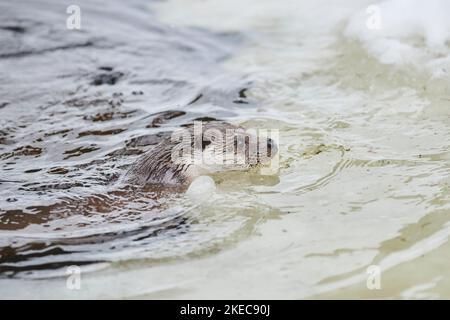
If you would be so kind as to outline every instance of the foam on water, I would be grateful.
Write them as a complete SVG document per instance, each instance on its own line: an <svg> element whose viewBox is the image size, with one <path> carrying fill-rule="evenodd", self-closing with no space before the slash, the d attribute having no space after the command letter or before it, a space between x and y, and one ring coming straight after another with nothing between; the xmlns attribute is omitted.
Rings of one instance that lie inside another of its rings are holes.
<svg viewBox="0 0 450 320"><path fill-rule="evenodd" d="M435 76L448 76L450 61L450 20L447 16L450 12L450 2L443 0L432 0L428 1L414 0L391 0L378 2L358 12L350 17L345 33L347 37L359 40L370 55L376 57L380 62L388 64L411 65L419 69L424 68Z"/></svg>

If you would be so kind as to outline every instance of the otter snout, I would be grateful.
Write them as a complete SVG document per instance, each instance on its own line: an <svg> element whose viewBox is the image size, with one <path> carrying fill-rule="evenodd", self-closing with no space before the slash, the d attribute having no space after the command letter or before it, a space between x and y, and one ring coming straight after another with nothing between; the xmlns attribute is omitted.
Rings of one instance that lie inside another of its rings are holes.
<svg viewBox="0 0 450 320"><path fill-rule="evenodd" d="M274 140L270 138L268 138L267 141L267 155L270 159L271 158L277 154L278 150L277 146Z"/></svg>
<svg viewBox="0 0 450 320"><path fill-rule="evenodd" d="M257 158L257 163L259 164L263 164L268 162L277 154L278 150L277 145L273 139L269 138L267 138L265 142L265 146L263 141L260 141L260 144L258 145Z"/></svg>

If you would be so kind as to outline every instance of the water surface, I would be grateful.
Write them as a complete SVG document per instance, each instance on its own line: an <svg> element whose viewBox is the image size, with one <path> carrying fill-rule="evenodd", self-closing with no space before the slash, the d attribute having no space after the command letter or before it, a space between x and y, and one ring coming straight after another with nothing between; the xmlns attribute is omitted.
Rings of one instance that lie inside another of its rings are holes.
<svg viewBox="0 0 450 320"><path fill-rule="evenodd" d="M370 3L362 1L287 1L281 6L278 1L216 1L113 2L107 7L98 1L82 3L82 29L76 32L65 29L66 5L53 2L35 1L1 5L0 45L0 115L0 182L0 296L9 297L127 298L286 298L359 297L448 298L448 248L450 209L450 121L448 63L450 49L426 41L429 34L406 35L398 33L389 36L416 54L407 62L380 56L359 17ZM280 170L276 176L262 176L255 173L222 173L214 176L218 189L206 202L194 203L181 193L160 193L156 190L118 188L116 181L133 160L157 142L159 136L193 120L208 117L219 118L251 128L279 129ZM66 289L65 266L82 265L82 290ZM370 291L366 288L367 268L374 264L382 269L382 289Z"/></svg>

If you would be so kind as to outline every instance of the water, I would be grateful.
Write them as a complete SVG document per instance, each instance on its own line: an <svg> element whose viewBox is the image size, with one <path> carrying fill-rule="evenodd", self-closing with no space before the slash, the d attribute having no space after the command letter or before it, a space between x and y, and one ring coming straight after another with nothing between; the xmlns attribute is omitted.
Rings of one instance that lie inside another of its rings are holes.
<svg viewBox="0 0 450 320"><path fill-rule="evenodd" d="M443 1L431 1L426 11L420 3L397 0L381 5L382 33L367 29L364 19L369 1L285 1L282 6L276 1L174 1L112 3L106 7L97 1L81 2L82 31L67 31L65 24L67 5L41 1L1 3L0 45L0 167L0 251L0 297L134 298L290 298L357 297L448 298L448 248L450 209L449 35L445 31L446 20L438 17L449 5ZM279 129L280 171L275 176L231 172L214 175L217 189L206 202L192 202L185 194L148 189L120 189L116 182L129 164L167 132L203 116L219 118L251 128ZM82 290L66 289L66 266L82 265ZM373 264L382 268L381 290L368 290L366 269ZM409 14L400 28L394 23L408 5Z"/></svg>

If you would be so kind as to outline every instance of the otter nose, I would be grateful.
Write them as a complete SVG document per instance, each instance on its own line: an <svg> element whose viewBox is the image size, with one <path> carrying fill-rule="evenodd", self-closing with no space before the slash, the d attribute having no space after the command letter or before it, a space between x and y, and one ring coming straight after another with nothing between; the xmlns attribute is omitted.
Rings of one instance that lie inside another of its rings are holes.
<svg viewBox="0 0 450 320"><path fill-rule="evenodd" d="M269 157L272 157L275 153L276 155L277 149L276 144L273 139L269 138L267 140L267 153Z"/></svg>

